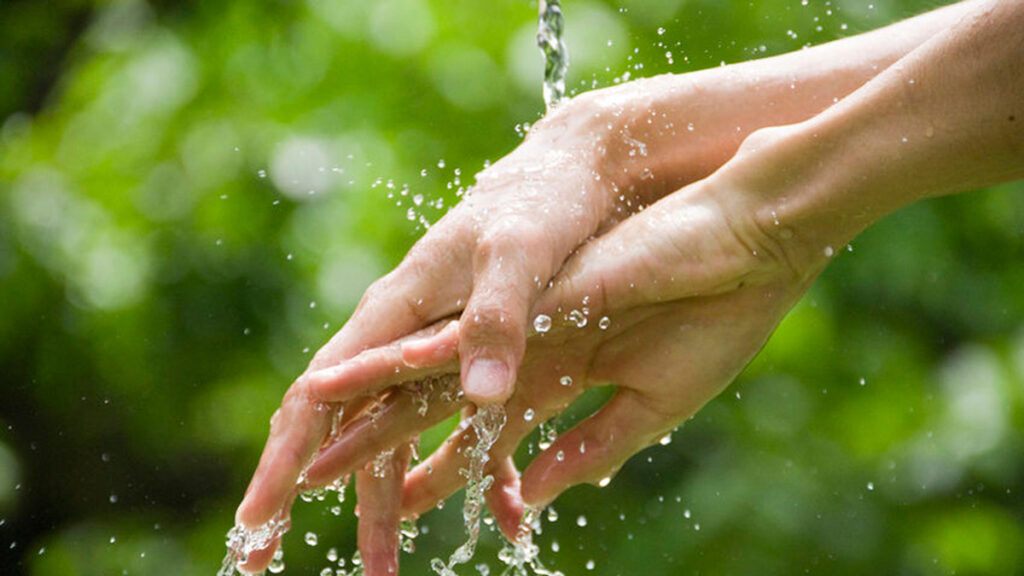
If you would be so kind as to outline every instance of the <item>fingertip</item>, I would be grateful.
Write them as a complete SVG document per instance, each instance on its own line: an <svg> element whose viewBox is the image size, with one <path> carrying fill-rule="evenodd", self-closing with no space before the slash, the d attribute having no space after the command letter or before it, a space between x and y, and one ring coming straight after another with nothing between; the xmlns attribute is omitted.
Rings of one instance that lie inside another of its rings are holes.
<svg viewBox="0 0 1024 576"><path fill-rule="evenodd" d="M308 393L313 399L321 401L336 401L331 397L335 395L330 393L334 383L343 375L343 371L342 366L334 366L313 372L304 376Z"/></svg>
<svg viewBox="0 0 1024 576"><path fill-rule="evenodd" d="M264 511L255 496L258 490L250 490L246 495L236 511L235 518L236 524L251 528L264 524L269 520L273 513Z"/></svg>
<svg viewBox="0 0 1024 576"><path fill-rule="evenodd" d="M401 353L403 362L414 368L433 367L452 360L457 356L459 323L453 320L439 332L430 336L407 341L401 343Z"/></svg>
<svg viewBox="0 0 1024 576"><path fill-rule="evenodd" d="M250 552L246 560L236 565L239 571L244 574L259 574L265 571L271 563L280 544L280 538L275 538L264 548Z"/></svg>
<svg viewBox="0 0 1024 576"><path fill-rule="evenodd" d="M543 478L538 478L538 474L531 466L524 474L522 479L521 494L525 505L532 508L541 509L545 507L553 501L556 496L550 494L550 487L545 485Z"/></svg>
<svg viewBox="0 0 1024 576"><path fill-rule="evenodd" d="M560 442L538 455L522 474L521 483L521 495L526 505L535 508L540 509L550 504L559 495L574 484L571 477L576 466L570 461L571 454L564 460L560 461L557 457L558 452L566 453L564 442Z"/></svg>
<svg viewBox="0 0 1024 576"><path fill-rule="evenodd" d="M479 406L498 404L504 404L512 394L514 388L515 374L513 369L508 363L493 359L483 358L476 358L469 363L468 368L463 371L462 384L464 393L468 400Z"/></svg>
<svg viewBox="0 0 1024 576"><path fill-rule="evenodd" d="M523 517L526 507L521 494L521 486L519 475L511 458L508 458L493 471L494 483L486 495L488 505L503 535L510 541L515 541L519 536Z"/></svg>

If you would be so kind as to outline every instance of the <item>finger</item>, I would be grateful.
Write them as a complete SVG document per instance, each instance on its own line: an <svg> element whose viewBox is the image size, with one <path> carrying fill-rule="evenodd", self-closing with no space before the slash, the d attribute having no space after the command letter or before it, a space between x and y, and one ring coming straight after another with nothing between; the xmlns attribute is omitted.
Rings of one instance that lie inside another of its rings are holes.
<svg viewBox="0 0 1024 576"><path fill-rule="evenodd" d="M455 359L458 330L457 323L452 322L442 330L430 330L434 333L417 333L416 337L402 340L382 347L367 350L350 359L329 368L312 372L306 376L311 394L323 402L339 402L348 400L354 397L370 395L397 384L419 380L440 371L451 372L448 366Z"/></svg>
<svg viewBox="0 0 1024 576"><path fill-rule="evenodd" d="M496 520L502 533L508 541L513 542L520 537L521 522L526 508L521 495L521 486L519 474L511 457L507 457L497 462L490 472L494 479L492 487L487 491L485 496L489 509Z"/></svg>
<svg viewBox="0 0 1024 576"><path fill-rule="evenodd" d="M258 465L245 496L236 513L236 521L247 527L252 528L264 525L274 517L295 494L297 480L324 438L330 430L335 411L325 404L310 400L305 383L301 378L287 391L280 408L271 419L271 430Z"/></svg>
<svg viewBox="0 0 1024 576"><path fill-rule="evenodd" d="M458 312L469 293L471 284L470 263L462 246L470 244L460 226L452 226L433 228L413 247L395 270L375 282L367 289L353 314L342 328L316 355L310 366L314 369L327 368L364 350L390 342Z"/></svg>
<svg viewBox="0 0 1024 576"><path fill-rule="evenodd" d="M540 279L548 279L561 264L561 259L555 263L551 246L545 243L540 226L522 222L514 227L507 225L493 227L478 242L473 264L473 292L461 317L459 345L463 390L470 401L480 405L504 403L511 395L516 381L516 372L524 353L529 310L540 288Z"/></svg>
<svg viewBox="0 0 1024 576"><path fill-rule="evenodd" d="M652 443L671 429L672 419L653 408L641 393L627 389L620 389L600 410L560 436L550 448L538 455L523 474L522 495L529 505L543 507L569 487L584 482L604 485L631 455Z"/></svg>
<svg viewBox="0 0 1024 576"><path fill-rule="evenodd" d="M457 358L459 329L460 325L457 319L446 324L443 329L431 337L411 339L402 343L401 349L403 361L411 366L421 367L440 366Z"/></svg>
<svg viewBox="0 0 1024 576"><path fill-rule="evenodd" d="M278 520L281 517L274 518L281 523L273 529L276 536L271 535L270 541L264 548L250 551L245 561L238 566L243 572L256 574L264 572L273 559L278 549L281 545L282 537L290 526L290 518L285 516L283 521ZM289 510L297 493L293 491L286 503L282 506L282 510ZM252 546L253 542L250 541L242 547Z"/></svg>
<svg viewBox="0 0 1024 576"><path fill-rule="evenodd" d="M250 552L245 562L239 564L238 567L243 573L252 574L257 574L263 572L270 564L276 551L280 545L281 541L280 537L272 540L266 548Z"/></svg>
<svg viewBox="0 0 1024 576"><path fill-rule="evenodd" d="M395 448L393 453L379 455L376 460L356 473L356 493L359 504L358 545L366 576L393 576L398 574L399 538L402 487L411 452L407 444Z"/></svg>
<svg viewBox="0 0 1024 576"><path fill-rule="evenodd" d="M453 395L445 395L445 391L454 387L456 376L452 375L436 381L437 387L422 396L422 402L413 394L401 391L391 394L380 405L355 419L338 435L335 441L321 451L306 472L306 482L309 487L323 486L351 472L374 455L406 441L457 412L464 402ZM425 405L426 411L420 414Z"/></svg>

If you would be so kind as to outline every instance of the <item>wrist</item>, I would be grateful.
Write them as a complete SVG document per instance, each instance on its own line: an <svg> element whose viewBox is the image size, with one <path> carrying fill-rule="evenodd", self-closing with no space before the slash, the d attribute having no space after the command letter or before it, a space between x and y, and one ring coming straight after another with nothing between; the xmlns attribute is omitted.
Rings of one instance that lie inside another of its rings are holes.
<svg viewBox="0 0 1024 576"><path fill-rule="evenodd" d="M855 136L811 119L801 123L758 130L746 139L733 159L711 178L718 184L712 188L724 192L719 201L727 204L725 212L735 219L733 226L752 246L759 246L791 272L798 281L807 281L817 276L840 250L871 224L914 199L872 188L874 183L865 173L870 171Z"/></svg>

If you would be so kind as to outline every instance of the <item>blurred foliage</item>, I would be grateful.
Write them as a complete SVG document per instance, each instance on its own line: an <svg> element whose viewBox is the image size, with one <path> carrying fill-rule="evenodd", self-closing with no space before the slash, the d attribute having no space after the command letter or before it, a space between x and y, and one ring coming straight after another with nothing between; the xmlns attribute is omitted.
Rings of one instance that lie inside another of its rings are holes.
<svg viewBox="0 0 1024 576"><path fill-rule="evenodd" d="M533 44L535 2L466 0L115 2L21 0L0 4L0 572L7 575L213 574L223 552L223 540L283 389L351 311L367 284L395 264L428 223L437 220L485 161L505 155L540 113L540 59ZM1024 572L1024 196L1014 184L914 206L874 226L839 257L738 382L676 433L673 443L644 451L605 489L578 487L554 504L559 516L539 538L546 562L569 574L594 573L709 574L1007 574ZM575 90L669 71L681 72L783 52L872 28L929 8L928 0L688 0L565 0ZM331 546L345 556L355 548L350 501L337 518L326 504L300 505L286 545L289 573L318 573ZM463 536L456 502L424 519L416 555L405 557L405 574L426 574L429 559L451 551ZM497 536L488 533L477 558L496 567ZM307 530L321 535L315 548L301 542Z"/></svg>

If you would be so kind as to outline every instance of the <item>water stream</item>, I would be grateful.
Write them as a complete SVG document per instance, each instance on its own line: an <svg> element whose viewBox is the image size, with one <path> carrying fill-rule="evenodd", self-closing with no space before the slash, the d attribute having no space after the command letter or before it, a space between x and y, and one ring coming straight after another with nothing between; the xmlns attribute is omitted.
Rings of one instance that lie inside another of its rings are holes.
<svg viewBox="0 0 1024 576"><path fill-rule="evenodd" d="M538 22L537 43L545 59L545 66L543 88L543 93L546 109L549 111L565 97L565 80L569 62L569 56L567 47L563 38L564 26L564 16L561 9L560 0L539 0L539 15Z"/></svg>
<svg viewBox="0 0 1024 576"><path fill-rule="evenodd" d="M493 483L493 476L483 474L489 461L489 451L507 420L503 407L493 406L480 409L469 422L478 438L476 444L467 449L468 468L461 470L467 481L463 515L468 540L451 554L447 563L437 557L431 561L431 568L440 576L457 576L454 567L468 563L474 555L479 538L486 493ZM564 19L559 0L539 0L537 42L545 61L543 94L546 110L549 111L565 98L565 80L569 62L568 49L563 38ZM281 514L265 525L251 530L237 524L227 533L227 553L216 576L234 576L239 564L243 564L251 552L263 549L289 529L290 523L286 516ZM538 510L528 510L522 521L519 535L500 552L499 558L507 567L504 574L518 576L530 574L562 576L560 572L550 572L539 562L537 546L532 543L531 533L540 526ZM402 549L410 549L416 531L403 525L402 536ZM341 416L340 409L332 425L331 437L337 436ZM338 482L339 501L343 500L347 478ZM279 548L275 557L276 573L283 569ZM304 501L323 500L321 489L313 499L310 494L304 494ZM362 573L357 553L354 559L354 573ZM420 398L420 415L426 414L427 402Z"/></svg>
<svg viewBox="0 0 1024 576"><path fill-rule="evenodd" d="M479 537L482 513L485 502L485 494L493 483L493 476L483 474L490 459L489 450L497 439L506 421L506 416L503 406L488 406L478 410L470 421L477 438L476 444L467 450L469 461L468 468L460 471L467 478L466 493L463 509L463 518L466 526L467 540L451 554L447 563L438 558L431 560L431 568L440 576L457 576L454 567L467 563L473 557Z"/></svg>

